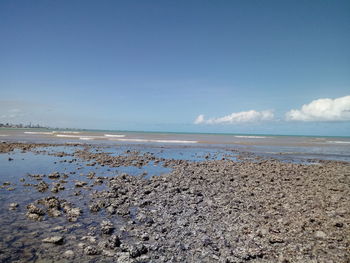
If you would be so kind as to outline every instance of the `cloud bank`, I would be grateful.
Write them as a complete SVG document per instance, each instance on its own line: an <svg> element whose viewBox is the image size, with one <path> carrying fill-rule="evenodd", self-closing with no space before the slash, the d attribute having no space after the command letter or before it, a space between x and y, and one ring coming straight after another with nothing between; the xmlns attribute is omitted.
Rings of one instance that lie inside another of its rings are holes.
<svg viewBox="0 0 350 263"><path fill-rule="evenodd" d="M319 99L313 101L308 104L303 105L300 109L293 109L286 113L286 120L295 121L315 122L318 121L350 121L350 96L340 97L341 98L331 99L327 98Z"/></svg>
<svg viewBox="0 0 350 263"><path fill-rule="evenodd" d="M195 119L194 124L223 124L244 123L266 121L272 120L274 118L274 114L272 110L259 111L251 110L249 111L245 111L233 113L229 115L217 118L205 119L204 115L200 115Z"/></svg>

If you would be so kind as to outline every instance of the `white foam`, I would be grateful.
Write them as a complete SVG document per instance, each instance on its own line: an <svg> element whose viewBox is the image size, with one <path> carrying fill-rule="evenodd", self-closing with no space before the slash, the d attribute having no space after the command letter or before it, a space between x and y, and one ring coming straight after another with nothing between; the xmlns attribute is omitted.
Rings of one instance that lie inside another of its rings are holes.
<svg viewBox="0 0 350 263"><path fill-rule="evenodd" d="M87 140L91 139L89 140L96 139L105 139L105 137L101 136L91 136L85 135L87 136L77 135L61 134L56 134L55 136L59 137L68 138L79 138L79 139L83 138L83 140Z"/></svg>
<svg viewBox="0 0 350 263"><path fill-rule="evenodd" d="M28 131L23 133L28 134L37 134L46 135L50 135L53 133L51 132L30 132Z"/></svg>
<svg viewBox="0 0 350 263"><path fill-rule="evenodd" d="M73 135L61 134L56 134L54 135L58 137L73 138L78 138L81 136L77 135Z"/></svg>
<svg viewBox="0 0 350 263"><path fill-rule="evenodd" d="M0 137L5 137L9 135L4 134L0 134Z"/></svg>
<svg viewBox="0 0 350 263"><path fill-rule="evenodd" d="M66 133L73 134L79 134L82 132L74 131L54 131L51 133L61 133L68 134Z"/></svg>
<svg viewBox="0 0 350 263"><path fill-rule="evenodd" d="M125 135L115 134L104 134L105 137L114 137L118 138L125 137Z"/></svg>
<svg viewBox="0 0 350 263"><path fill-rule="evenodd" d="M251 138L256 139L267 138L264 136L248 136L250 135L245 136L241 135L238 135L233 137L240 138Z"/></svg>
<svg viewBox="0 0 350 263"><path fill-rule="evenodd" d="M117 141L134 142L145 142L162 143L182 143L186 144L193 143L198 143L198 141L194 141L178 140L165 140L147 139L130 139L126 138L124 139L111 139L109 140Z"/></svg>
<svg viewBox="0 0 350 263"><path fill-rule="evenodd" d="M350 141L327 141L327 143L331 143L342 144L350 144Z"/></svg>

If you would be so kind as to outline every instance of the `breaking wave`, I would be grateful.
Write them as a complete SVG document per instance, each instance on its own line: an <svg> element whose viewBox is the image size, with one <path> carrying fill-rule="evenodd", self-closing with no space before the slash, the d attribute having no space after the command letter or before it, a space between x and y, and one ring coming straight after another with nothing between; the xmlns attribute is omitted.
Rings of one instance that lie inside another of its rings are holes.
<svg viewBox="0 0 350 263"><path fill-rule="evenodd" d="M350 144L350 141L327 141L327 143L344 144Z"/></svg>
<svg viewBox="0 0 350 263"><path fill-rule="evenodd" d="M110 137L114 138L112 137L118 138L125 137L125 135L121 135L117 134L119 135L115 134L104 134L105 137Z"/></svg>
<svg viewBox="0 0 350 263"><path fill-rule="evenodd" d="M77 135L61 134L57 134L54 136L58 137L69 138L78 138L84 140L102 139L105 139L105 137L101 136L90 136L86 135L86 136L81 135Z"/></svg>
<svg viewBox="0 0 350 263"><path fill-rule="evenodd" d="M249 138L258 139L266 138L266 136L256 136L242 135L238 135L233 137L240 138L246 138L251 139Z"/></svg>
<svg viewBox="0 0 350 263"><path fill-rule="evenodd" d="M79 137L80 140L92 140L95 138L89 137Z"/></svg>
<svg viewBox="0 0 350 263"><path fill-rule="evenodd" d="M62 133L67 134L65 133L74 134L79 134L82 132L74 131L54 131L51 133Z"/></svg>
<svg viewBox="0 0 350 263"><path fill-rule="evenodd" d="M52 135L52 132L31 132L27 131L23 133L27 134L31 134L46 135Z"/></svg>

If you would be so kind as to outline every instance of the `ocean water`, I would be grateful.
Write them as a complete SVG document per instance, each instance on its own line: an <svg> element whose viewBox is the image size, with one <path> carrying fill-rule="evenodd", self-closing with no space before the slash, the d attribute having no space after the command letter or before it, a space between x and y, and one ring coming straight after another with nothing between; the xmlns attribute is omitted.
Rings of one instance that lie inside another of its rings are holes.
<svg viewBox="0 0 350 263"><path fill-rule="evenodd" d="M241 151L253 153L264 156L282 159L290 159L297 158L303 160L314 159L350 161L350 137L297 136L259 135L237 134L215 134L193 133L172 133L150 132L112 131L80 130L60 130L38 129L8 129L0 128L0 141L7 141L25 142L40 143L83 143L107 145L141 145L139 146L151 145L160 148L181 148L184 155L192 154L200 148L222 149L233 151ZM171 151L173 155L177 151Z"/></svg>

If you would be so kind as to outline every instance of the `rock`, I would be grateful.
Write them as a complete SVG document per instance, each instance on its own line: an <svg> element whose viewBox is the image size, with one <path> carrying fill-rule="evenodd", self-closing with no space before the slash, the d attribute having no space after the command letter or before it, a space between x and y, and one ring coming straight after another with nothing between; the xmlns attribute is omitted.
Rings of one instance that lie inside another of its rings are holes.
<svg viewBox="0 0 350 263"><path fill-rule="evenodd" d="M101 227L101 232L104 234L111 234L113 232L114 228L113 224L109 221L103 220L105 221L102 221L100 225Z"/></svg>
<svg viewBox="0 0 350 263"><path fill-rule="evenodd" d="M56 187L52 187L50 191L53 193L58 193L59 191L60 190Z"/></svg>
<svg viewBox="0 0 350 263"><path fill-rule="evenodd" d="M140 237L143 241L148 241L149 239L149 235L147 233L143 233Z"/></svg>
<svg viewBox="0 0 350 263"><path fill-rule="evenodd" d="M109 257L114 257L116 254L116 252L108 250L103 250L102 253L102 255Z"/></svg>
<svg viewBox="0 0 350 263"><path fill-rule="evenodd" d="M92 212L96 212L100 211L101 208L100 207L97 203L92 203L89 207L90 211Z"/></svg>
<svg viewBox="0 0 350 263"><path fill-rule="evenodd" d="M34 220L38 221L42 219L43 218L39 215L34 213L27 213L26 215L28 219Z"/></svg>
<svg viewBox="0 0 350 263"><path fill-rule="evenodd" d="M269 238L269 242L272 244L280 243L284 243L285 241L284 242L283 238L276 236L272 236Z"/></svg>
<svg viewBox="0 0 350 263"><path fill-rule="evenodd" d="M51 192L56 193L60 191L60 190L64 190L66 188L60 183L54 183L52 189L51 187Z"/></svg>
<svg viewBox="0 0 350 263"><path fill-rule="evenodd" d="M14 210L20 205L18 203L11 203L10 202L9 207L10 210Z"/></svg>
<svg viewBox="0 0 350 263"><path fill-rule="evenodd" d="M49 237L42 240L45 243L59 244L63 244L64 238L61 236L51 236L53 237Z"/></svg>
<svg viewBox="0 0 350 263"><path fill-rule="evenodd" d="M336 224L335 222L335 226L340 228L344 226L345 225L341 222L337 222Z"/></svg>
<svg viewBox="0 0 350 263"><path fill-rule="evenodd" d="M42 215L46 214L45 213L43 210L37 207L33 204L29 204L27 207L28 213Z"/></svg>
<svg viewBox="0 0 350 263"><path fill-rule="evenodd" d="M133 258L140 257L142 255L147 253L148 251L147 247L145 247L145 246L141 244L142 245L134 245L130 248L129 249L130 257Z"/></svg>
<svg viewBox="0 0 350 263"><path fill-rule="evenodd" d="M84 253L87 255L97 255L101 253L102 252L95 247L91 246L87 246L84 250Z"/></svg>
<svg viewBox="0 0 350 263"><path fill-rule="evenodd" d="M121 244L120 238L117 235L113 235L109 238L108 239L107 244L108 248L114 249L115 247L119 247Z"/></svg>
<svg viewBox="0 0 350 263"><path fill-rule="evenodd" d="M43 181L41 181L36 187L39 193L40 192L44 192L48 189L49 185Z"/></svg>
<svg viewBox="0 0 350 263"><path fill-rule="evenodd" d="M84 249L86 246L86 244L81 242L77 244L77 248L78 247L82 249Z"/></svg>
<svg viewBox="0 0 350 263"><path fill-rule="evenodd" d="M66 258L70 258L74 257L75 254L73 250L68 250L64 252L63 256Z"/></svg>
<svg viewBox="0 0 350 263"><path fill-rule="evenodd" d="M123 252L119 252L121 253L117 253L118 258L118 262L129 263L135 262L131 260L129 254L130 253ZM161 262L165 262L165 260L163 261L159 261Z"/></svg>
<svg viewBox="0 0 350 263"><path fill-rule="evenodd" d="M55 172L50 174L47 176L51 179L56 179L60 177L60 174L57 172Z"/></svg>
<svg viewBox="0 0 350 263"><path fill-rule="evenodd" d="M87 183L82 181L78 181L75 183L75 187L82 187L86 185L87 185Z"/></svg>
<svg viewBox="0 0 350 263"><path fill-rule="evenodd" d="M108 213L113 214L117 213L116 212L115 208L112 206L108 206L106 209Z"/></svg>
<svg viewBox="0 0 350 263"><path fill-rule="evenodd" d="M82 212L80 208L72 208L68 210L67 209L67 214L71 217L78 217L80 216Z"/></svg>
<svg viewBox="0 0 350 263"><path fill-rule="evenodd" d="M62 213L58 210L54 208L48 210L48 215L52 216L53 217L59 217L61 214Z"/></svg>
<svg viewBox="0 0 350 263"><path fill-rule="evenodd" d="M61 203L60 205L61 201L58 198L54 196L52 196L38 200L38 203L43 205L49 208L51 208L60 209L61 207Z"/></svg>
<svg viewBox="0 0 350 263"><path fill-rule="evenodd" d="M327 237L326 233L325 233L322 231L316 231L314 235L315 237L321 239L325 239Z"/></svg>

